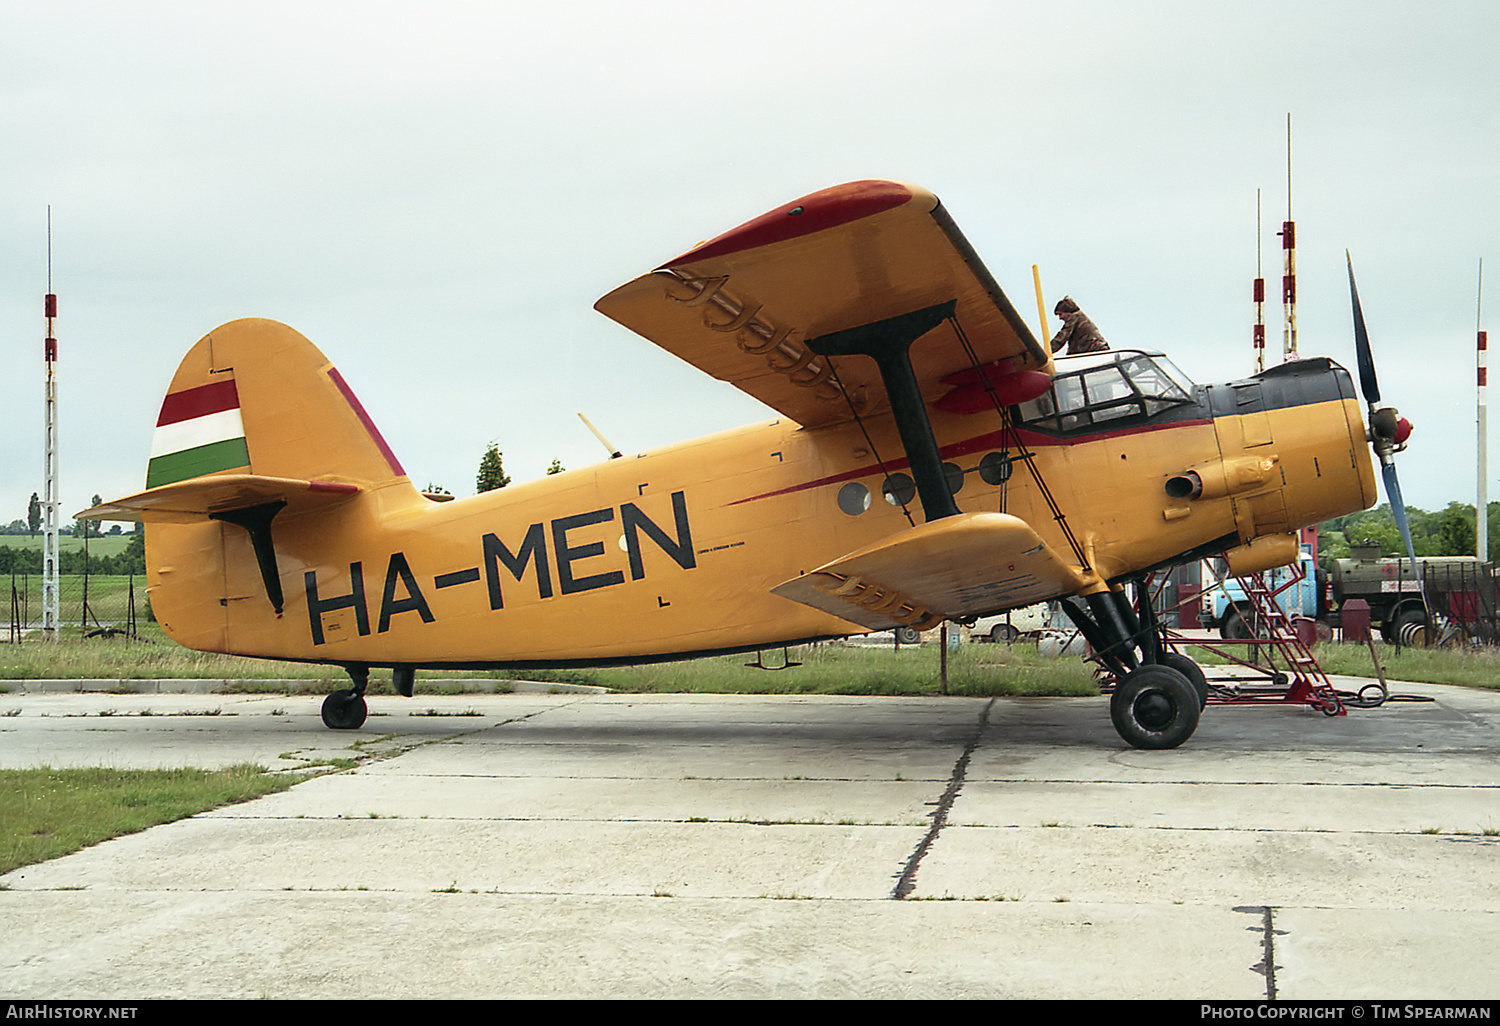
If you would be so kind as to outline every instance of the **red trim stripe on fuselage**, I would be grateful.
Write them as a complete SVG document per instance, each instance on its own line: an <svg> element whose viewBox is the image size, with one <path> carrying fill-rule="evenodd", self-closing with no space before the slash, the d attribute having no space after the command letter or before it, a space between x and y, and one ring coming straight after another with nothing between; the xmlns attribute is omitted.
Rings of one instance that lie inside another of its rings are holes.
<svg viewBox="0 0 1500 1026"><path fill-rule="evenodd" d="M1066 438L1019 429L1020 440L1030 449L1098 441L1105 439L1192 426L1209 425L1213 423L1211 418L1198 419L1177 421L1159 425L1146 425L1089 435L1085 438ZM857 479L882 472L881 463L872 463L857 469L737 500L727 504L731 506ZM946 459L1004 447L1005 431L994 431L941 448L940 455ZM909 468L909 459L902 457L884 463L884 472Z"/></svg>

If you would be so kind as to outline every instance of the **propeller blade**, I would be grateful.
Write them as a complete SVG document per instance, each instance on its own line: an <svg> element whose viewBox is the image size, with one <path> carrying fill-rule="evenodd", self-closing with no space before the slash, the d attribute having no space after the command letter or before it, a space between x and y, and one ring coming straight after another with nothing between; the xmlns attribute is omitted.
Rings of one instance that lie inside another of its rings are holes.
<svg viewBox="0 0 1500 1026"><path fill-rule="evenodd" d="M1401 493L1394 462L1383 463L1382 470L1387 497L1391 505L1393 515L1409 556L1415 569L1415 553L1405 505Z"/></svg>
<svg viewBox="0 0 1500 1026"><path fill-rule="evenodd" d="M1405 505L1400 489L1394 462L1384 462L1381 467L1388 500L1411 562L1412 572L1416 576L1424 607L1429 609L1422 572L1417 563Z"/></svg>
<svg viewBox="0 0 1500 1026"><path fill-rule="evenodd" d="M1355 335L1356 357L1362 392L1368 403L1372 405L1380 401L1380 392L1367 331L1357 290L1352 263L1352 258L1346 250Z"/></svg>

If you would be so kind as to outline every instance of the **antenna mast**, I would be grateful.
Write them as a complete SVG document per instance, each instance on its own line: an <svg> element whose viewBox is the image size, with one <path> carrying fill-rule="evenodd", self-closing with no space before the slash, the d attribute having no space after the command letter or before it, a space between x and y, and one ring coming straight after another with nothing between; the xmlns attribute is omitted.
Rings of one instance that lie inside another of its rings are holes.
<svg viewBox="0 0 1500 1026"><path fill-rule="evenodd" d="M48 282L44 305L46 332L44 347L45 377L45 497L42 505L44 521L43 596L43 640L56 641L59 621L59 511L57 403L55 366L58 354L54 323L57 315L57 297L52 291L52 246L51 213L49 204L47 214L47 246Z"/></svg>
<svg viewBox="0 0 1500 1026"><path fill-rule="evenodd" d="M1284 360L1298 360L1296 317L1295 225L1292 216L1291 113L1287 114L1287 179L1288 213L1281 233L1285 258L1285 271L1283 281L1283 298L1285 313Z"/></svg>
<svg viewBox="0 0 1500 1026"><path fill-rule="evenodd" d="M1487 484L1487 402L1486 398L1487 376L1487 333L1479 328L1482 296L1482 257L1479 262L1478 285L1476 304L1477 421L1476 553L1480 562L1488 562L1487 509L1488 505Z"/></svg>
<svg viewBox="0 0 1500 1026"><path fill-rule="evenodd" d="M1257 188L1257 224L1256 241L1257 270L1253 288L1253 297L1256 313L1253 335L1253 345L1255 356L1255 372L1259 373L1265 371L1264 279L1262 275L1261 258L1261 190Z"/></svg>

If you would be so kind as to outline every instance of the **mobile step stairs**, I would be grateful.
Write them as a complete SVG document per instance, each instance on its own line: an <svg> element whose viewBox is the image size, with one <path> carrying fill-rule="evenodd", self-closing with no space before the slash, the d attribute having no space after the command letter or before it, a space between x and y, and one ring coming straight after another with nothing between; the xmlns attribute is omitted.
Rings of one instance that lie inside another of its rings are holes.
<svg viewBox="0 0 1500 1026"><path fill-rule="evenodd" d="M1299 564L1290 578L1274 589L1260 573L1237 578L1251 609L1250 632L1258 636L1241 640L1195 638L1169 627L1162 629L1167 646L1181 655L1187 646L1196 646L1252 672L1248 675L1211 674L1215 667L1204 667L1210 688L1208 702L1222 704L1306 704L1330 716L1345 716L1345 701L1337 692L1278 600L1281 593L1297 586L1305 577ZM1249 661L1241 656L1247 646L1251 649ZM1362 694L1356 704L1367 704Z"/></svg>

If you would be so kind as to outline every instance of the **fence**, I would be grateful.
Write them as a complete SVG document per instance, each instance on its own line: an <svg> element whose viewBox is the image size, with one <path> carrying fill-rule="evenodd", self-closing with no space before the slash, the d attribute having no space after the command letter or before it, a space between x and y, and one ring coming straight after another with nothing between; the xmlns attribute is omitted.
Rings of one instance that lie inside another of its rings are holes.
<svg viewBox="0 0 1500 1026"><path fill-rule="evenodd" d="M1489 645L1500 644L1500 614L1497 610L1496 563L1433 564L1429 562L1423 565L1423 584L1433 613L1445 616L1450 624L1475 641Z"/></svg>
<svg viewBox="0 0 1500 1026"><path fill-rule="evenodd" d="M134 637L138 623L149 618L144 580L136 575L74 574L59 576L59 627L79 629L85 633L119 633ZM42 625L42 576L38 574L12 574L10 580L7 627L0 635L0 641L15 643L38 636Z"/></svg>

